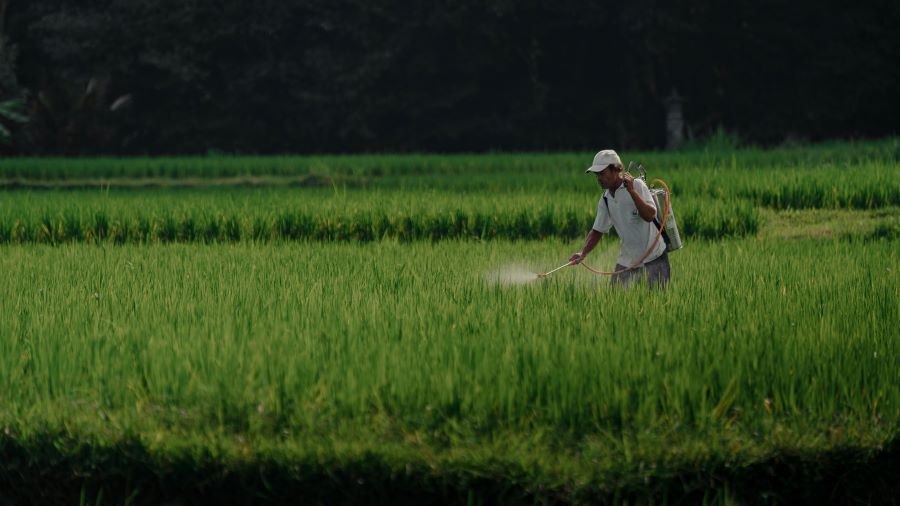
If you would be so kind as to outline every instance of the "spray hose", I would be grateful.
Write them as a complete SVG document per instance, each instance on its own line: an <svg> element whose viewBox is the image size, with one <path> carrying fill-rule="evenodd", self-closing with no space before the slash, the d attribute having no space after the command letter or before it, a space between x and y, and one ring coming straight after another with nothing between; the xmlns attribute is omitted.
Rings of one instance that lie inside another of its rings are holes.
<svg viewBox="0 0 900 506"><path fill-rule="evenodd" d="M667 196L666 201L666 209L663 215L659 229L653 241L642 257L631 266L620 270L611 272L601 271L593 268L581 261L580 265L593 273L599 275L617 275L637 268L641 266L643 262L655 248L657 243L666 224L671 208L671 193L667 184L663 181L659 179L653 179L650 184L659 183L665 190Z"/></svg>

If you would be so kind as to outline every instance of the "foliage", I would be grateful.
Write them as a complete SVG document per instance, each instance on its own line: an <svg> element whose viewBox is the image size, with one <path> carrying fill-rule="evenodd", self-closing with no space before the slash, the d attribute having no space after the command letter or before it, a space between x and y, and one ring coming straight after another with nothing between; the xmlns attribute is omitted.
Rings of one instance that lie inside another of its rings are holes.
<svg viewBox="0 0 900 506"><path fill-rule="evenodd" d="M27 117L21 113L23 102L17 98L0 102L0 143L9 143L11 134L8 128L2 122L9 122L24 123L28 121Z"/></svg>
<svg viewBox="0 0 900 506"><path fill-rule="evenodd" d="M110 78L102 77L90 77L86 82L56 81L47 85L38 93L33 105L33 127L30 131L30 142L49 147L55 153L74 155L102 151L122 141L122 136L126 135L121 129L120 115L126 113L131 101L130 93L111 97Z"/></svg>
<svg viewBox="0 0 900 506"><path fill-rule="evenodd" d="M7 145L11 143L12 133L8 127L13 123L26 123L28 119L24 112L25 104L23 91L19 84L16 71L17 48L9 43L3 36L3 28L2 24L3 14L6 8L6 4L0 3L0 96L5 98L0 104L0 144Z"/></svg>
<svg viewBox="0 0 900 506"><path fill-rule="evenodd" d="M33 153L205 153L212 149L231 153L540 150L653 147L664 145L664 99L674 86L686 97L685 114L690 130L700 138L720 125L754 143L776 144L787 138L822 138L894 135L900 104L896 93L898 74L898 11L892 3L840 5L841 17L809 0L762 9L751 0L726 3L699 0L669 4L646 0L621 4L570 2L458 2L267 0L253 2L198 0L150 0L65 2L61 0L36 0L10 3L8 37L22 48L21 82L36 104L41 94L62 94L61 87L82 90L90 79L107 75L116 94L133 94L132 112L109 119L95 115L80 124L111 129L101 144L87 134L64 144L51 123L40 121L30 126Z"/></svg>

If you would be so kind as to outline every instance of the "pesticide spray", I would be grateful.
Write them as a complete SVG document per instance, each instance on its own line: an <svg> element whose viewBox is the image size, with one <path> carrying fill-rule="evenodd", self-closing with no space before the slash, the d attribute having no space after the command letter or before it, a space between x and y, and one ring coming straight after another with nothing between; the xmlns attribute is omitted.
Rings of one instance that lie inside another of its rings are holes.
<svg viewBox="0 0 900 506"><path fill-rule="evenodd" d="M514 285L522 285L536 280L534 271L523 265L511 265L499 270L489 273L487 277L488 281L494 284L498 284L507 286Z"/></svg>
<svg viewBox="0 0 900 506"><path fill-rule="evenodd" d="M640 259L631 266L617 271L609 272L597 270L580 261L580 265L597 275L614 275L623 273L640 267L652 251L659 240L664 240L666 247L666 252L672 252L682 248L682 244L678 230L672 206L671 192L667 184L659 179L654 179L647 184L657 210L662 210L662 220L653 219L658 231L651 245ZM644 167L631 161L625 173L630 173L635 169L639 174L638 178L647 183L646 174ZM545 278L562 269L575 264L574 262L569 262L547 272L541 273L536 273L537 279Z"/></svg>

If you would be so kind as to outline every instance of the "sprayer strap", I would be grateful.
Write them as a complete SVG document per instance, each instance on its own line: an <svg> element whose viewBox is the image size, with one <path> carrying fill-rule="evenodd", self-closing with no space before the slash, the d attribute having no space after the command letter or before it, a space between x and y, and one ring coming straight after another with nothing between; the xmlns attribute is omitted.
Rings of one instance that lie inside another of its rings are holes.
<svg viewBox="0 0 900 506"><path fill-rule="evenodd" d="M667 247L670 243L670 239L668 235L666 230L664 230L658 218L656 217L652 220L658 231L660 231L663 239ZM611 215L607 198L605 194L602 196L604 203L607 208L607 212ZM657 214L659 211L657 209Z"/></svg>
<svg viewBox="0 0 900 506"><path fill-rule="evenodd" d="M653 222L658 230L661 231L661 234L665 244L668 246L670 244L670 240L669 236L667 232L661 225L658 219L659 218L655 218L654 217Z"/></svg>
<svg viewBox="0 0 900 506"><path fill-rule="evenodd" d="M663 231L669 215L671 211L671 197L667 202L667 207L662 217L662 222L658 230L656 237L654 237L653 243L647 250L641 258L631 266L612 272L600 271L589 266L582 261L578 264L580 265L593 273L600 275L615 275L638 268L643 265L643 262L654 248L659 238ZM650 183L659 183L665 190L668 195L671 195L668 185L663 181L659 179L655 179ZM606 202L604 194L604 200L608 208L608 202Z"/></svg>

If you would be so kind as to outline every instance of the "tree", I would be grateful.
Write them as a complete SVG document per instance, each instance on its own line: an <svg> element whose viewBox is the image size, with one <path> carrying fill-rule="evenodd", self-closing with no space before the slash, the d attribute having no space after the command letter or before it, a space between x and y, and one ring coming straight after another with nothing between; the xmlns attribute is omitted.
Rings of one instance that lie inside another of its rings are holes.
<svg viewBox="0 0 900 506"><path fill-rule="evenodd" d="M19 99L10 99L0 103L0 143L9 144L11 137L11 132L5 124L16 122L17 123L23 123L27 122L27 117L23 115L21 111L25 104Z"/></svg>
<svg viewBox="0 0 900 506"><path fill-rule="evenodd" d="M234 0L32 0L25 2L0 0L0 19L7 18L5 33L21 53L14 74L21 92L0 90L0 97L25 97L31 122L15 136L30 152L68 154L91 153L304 152L514 150L660 147L665 141L663 98L675 87L686 98L685 118L693 133L701 135L722 126L753 142L776 143L791 135L813 140L831 136L895 134L894 118L900 115L900 61L893 54L900 43L900 4L886 0L850 5L828 0L825 7L811 1L739 0L726 4L712 0L605 2L510 0L260 0L253 2Z"/></svg>

